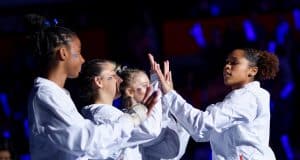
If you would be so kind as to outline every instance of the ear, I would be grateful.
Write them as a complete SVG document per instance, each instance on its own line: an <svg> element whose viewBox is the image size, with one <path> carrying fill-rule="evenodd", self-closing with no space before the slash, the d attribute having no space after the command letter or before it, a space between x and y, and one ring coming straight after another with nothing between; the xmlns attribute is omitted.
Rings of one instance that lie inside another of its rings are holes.
<svg viewBox="0 0 300 160"><path fill-rule="evenodd" d="M256 67L250 67L249 74L248 72L248 77L255 77L255 75L256 75L258 71L258 67L254 66Z"/></svg>
<svg viewBox="0 0 300 160"><path fill-rule="evenodd" d="M57 57L59 60L63 60L67 59L69 55L68 52L67 48L65 47L59 47L61 48L57 49L56 53Z"/></svg>
<svg viewBox="0 0 300 160"><path fill-rule="evenodd" d="M95 76L93 79L94 85L98 87L98 88L102 88L103 86L103 84L101 78L99 76Z"/></svg>
<svg viewBox="0 0 300 160"><path fill-rule="evenodd" d="M129 97L133 97L134 93L134 90L130 87L129 87L125 89L125 94Z"/></svg>

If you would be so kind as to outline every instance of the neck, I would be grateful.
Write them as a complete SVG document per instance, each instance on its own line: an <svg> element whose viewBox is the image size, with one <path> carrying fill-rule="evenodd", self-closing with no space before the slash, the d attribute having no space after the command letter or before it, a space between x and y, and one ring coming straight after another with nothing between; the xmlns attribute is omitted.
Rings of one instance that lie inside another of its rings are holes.
<svg viewBox="0 0 300 160"><path fill-rule="evenodd" d="M231 87L232 89L232 90L241 88L250 83L254 81L252 78L251 80L250 80L245 83L237 85Z"/></svg>
<svg viewBox="0 0 300 160"><path fill-rule="evenodd" d="M108 104L112 105L113 103L114 98L110 97L112 96L106 95L100 92L99 94L98 92L98 96L95 101L96 104Z"/></svg>
<svg viewBox="0 0 300 160"><path fill-rule="evenodd" d="M132 100L132 106L137 104L138 103L133 97Z"/></svg>
<svg viewBox="0 0 300 160"><path fill-rule="evenodd" d="M67 78L67 75L63 72L62 72L59 70L51 70L53 71L48 71L50 72L46 75L45 79L46 78L52 81L58 85L59 86L63 88L64 88L64 85Z"/></svg>

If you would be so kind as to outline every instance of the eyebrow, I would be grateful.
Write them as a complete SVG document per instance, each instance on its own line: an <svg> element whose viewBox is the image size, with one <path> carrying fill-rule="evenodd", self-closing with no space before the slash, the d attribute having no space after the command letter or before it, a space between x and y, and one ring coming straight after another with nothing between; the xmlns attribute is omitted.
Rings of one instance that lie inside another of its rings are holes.
<svg viewBox="0 0 300 160"><path fill-rule="evenodd" d="M140 83L145 84L151 83L149 81L145 81Z"/></svg>
<svg viewBox="0 0 300 160"><path fill-rule="evenodd" d="M225 60L238 60L238 57L230 56Z"/></svg>

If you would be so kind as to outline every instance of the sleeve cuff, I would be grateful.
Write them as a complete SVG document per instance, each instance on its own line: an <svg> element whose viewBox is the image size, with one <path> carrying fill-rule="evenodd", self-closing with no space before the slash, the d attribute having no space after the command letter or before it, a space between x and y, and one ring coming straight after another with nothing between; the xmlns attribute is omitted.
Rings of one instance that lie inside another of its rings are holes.
<svg viewBox="0 0 300 160"><path fill-rule="evenodd" d="M148 111L147 107L142 104L139 103L131 107L133 109L129 109L125 111L128 116L133 120L134 126L137 126L141 124L147 117L147 111Z"/></svg>
<svg viewBox="0 0 300 160"><path fill-rule="evenodd" d="M163 96L162 98L164 103L169 104L173 102L177 95L177 92L174 90L172 90L170 91L164 95Z"/></svg>

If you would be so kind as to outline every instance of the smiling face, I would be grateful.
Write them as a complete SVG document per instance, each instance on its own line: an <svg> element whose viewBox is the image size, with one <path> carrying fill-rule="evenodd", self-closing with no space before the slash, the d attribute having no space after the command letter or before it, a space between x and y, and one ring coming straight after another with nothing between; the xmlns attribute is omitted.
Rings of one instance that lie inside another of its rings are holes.
<svg viewBox="0 0 300 160"><path fill-rule="evenodd" d="M246 84L254 80L254 77L257 73L257 68L256 66L252 66L252 63L247 59L246 59L244 50L238 49L236 49L228 56L226 60L226 64L224 67L223 74L224 80L224 84L231 87L233 89L237 89L242 87Z"/></svg>

